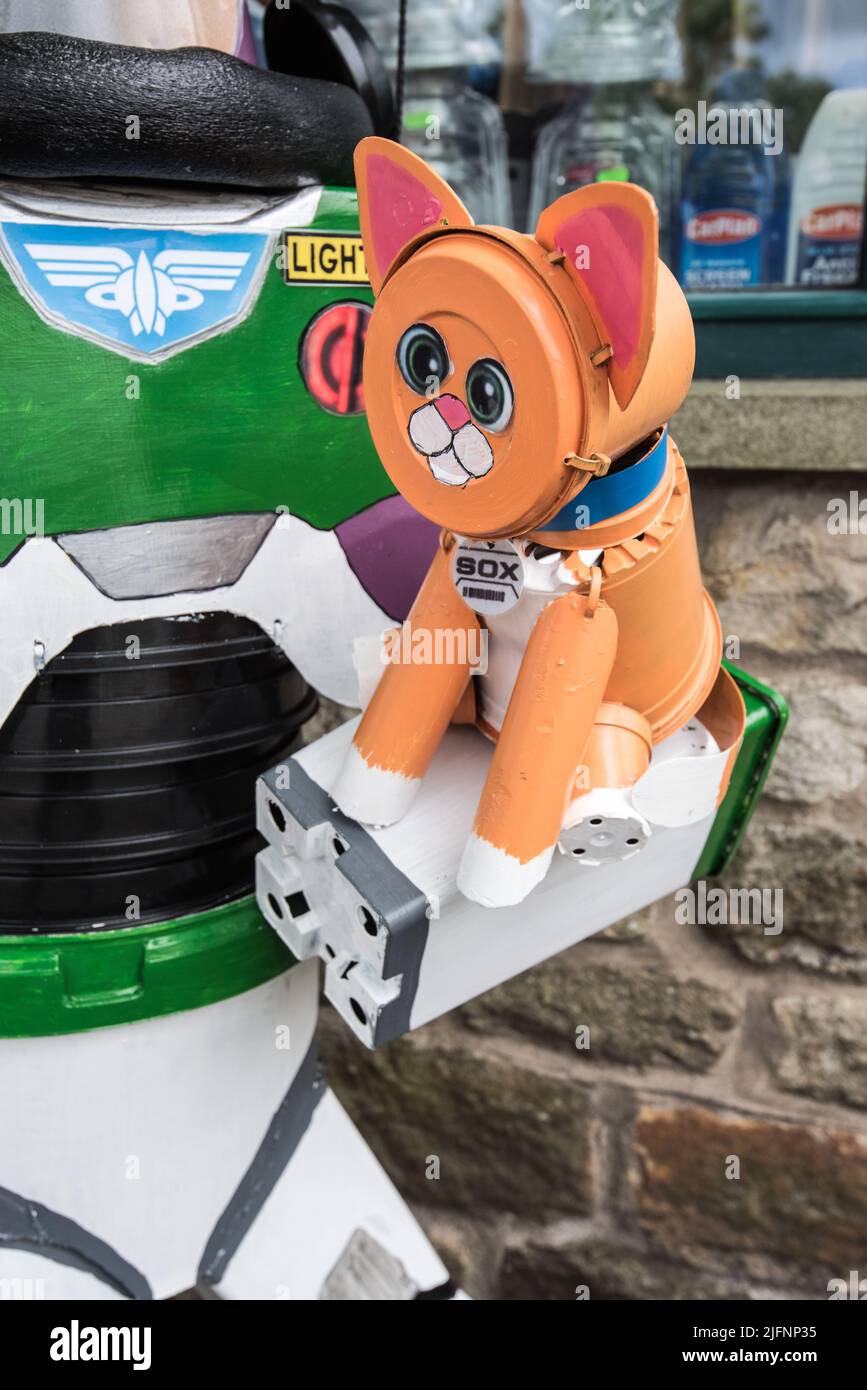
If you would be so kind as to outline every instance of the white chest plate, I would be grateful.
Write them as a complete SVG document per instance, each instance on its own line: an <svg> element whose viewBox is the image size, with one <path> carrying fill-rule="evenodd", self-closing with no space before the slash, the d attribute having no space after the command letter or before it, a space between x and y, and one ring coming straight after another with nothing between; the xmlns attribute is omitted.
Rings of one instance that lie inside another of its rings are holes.
<svg viewBox="0 0 867 1390"><path fill-rule="evenodd" d="M501 727L531 631L540 613L546 605L575 587L575 580L562 564L559 551L536 559L531 545L525 554L522 542L496 542L498 547L507 544L520 555L524 580L520 594L508 606L496 604L493 611L485 611L485 624L489 632L486 673L476 677L480 713L485 722L498 732ZM599 552L581 552L581 558L587 563L596 562Z"/></svg>

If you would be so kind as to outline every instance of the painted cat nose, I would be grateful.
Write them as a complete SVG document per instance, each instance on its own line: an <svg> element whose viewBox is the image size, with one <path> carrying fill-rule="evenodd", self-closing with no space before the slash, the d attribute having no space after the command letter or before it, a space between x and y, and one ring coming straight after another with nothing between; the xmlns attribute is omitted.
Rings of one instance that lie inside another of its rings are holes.
<svg viewBox="0 0 867 1390"><path fill-rule="evenodd" d="M450 394L438 396L434 403L439 414L454 432L470 421L470 417L467 407L458 397Z"/></svg>

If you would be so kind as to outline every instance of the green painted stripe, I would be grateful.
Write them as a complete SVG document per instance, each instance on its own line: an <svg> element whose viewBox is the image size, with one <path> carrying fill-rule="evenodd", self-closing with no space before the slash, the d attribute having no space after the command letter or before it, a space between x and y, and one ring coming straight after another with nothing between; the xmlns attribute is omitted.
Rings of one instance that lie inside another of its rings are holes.
<svg viewBox="0 0 867 1390"><path fill-rule="evenodd" d="M37 936L0 936L0 1037L40 1036L69 1033L133 1022L200 1007L240 994L270 980L297 962L260 914L252 895L230 904L176 920L120 930Z"/></svg>

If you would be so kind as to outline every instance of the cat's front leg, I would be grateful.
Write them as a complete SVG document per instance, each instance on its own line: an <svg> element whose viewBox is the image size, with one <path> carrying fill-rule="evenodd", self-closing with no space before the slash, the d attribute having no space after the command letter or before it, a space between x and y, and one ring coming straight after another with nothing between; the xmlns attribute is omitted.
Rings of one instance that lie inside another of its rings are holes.
<svg viewBox="0 0 867 1390"><path fill-rule="evenodd" d="M342 812L367 825L382 826L393 824L407 812L464 692L481 651L481 630L477 619L458 594L451 577L448 554L440 546L403 628L394 633L386 666L358 727L332 795Z"/></svg>
<svg viewBox="0 0 867 1390"><path fill-rule="evenodd" d="M572 798L576 769L582 763L615 658L618 630L615 612L595 596L570 593L550 603L537 618L527 645L457 877L457 886L466 897L486 906L504 906L520 902L544 878L551 861L568 802Z"/></svg>

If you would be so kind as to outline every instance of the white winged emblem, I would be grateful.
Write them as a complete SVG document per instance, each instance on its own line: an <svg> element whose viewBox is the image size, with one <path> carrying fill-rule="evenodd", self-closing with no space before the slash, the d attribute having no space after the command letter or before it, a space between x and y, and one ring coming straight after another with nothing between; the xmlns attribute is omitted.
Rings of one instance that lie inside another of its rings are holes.
<svg viewBox="0 0 867 1390"><path fill-rule="evenodd" d="M246 317L262 286L271 239L266 234L231 231L192 233L175 227L105 228L75 224L3 223L0 229L0 259L7 264L33 306L53 327L82 336L126 356L154 363L228 329Z"/></svg>
<svg viewBox="0 0 867 1390"><path fill-rule="evenodd" d="M86 300L96 307L119 311L127 318L134 337L154 333L164 337L167 319L176 312L200 308L207 293L226 293L233 290L250 257L247 252L185 251L165 250L151 258L142 249L136 259L119 247L74 247L41 243L26 243L26 249L53 287L84 287Z"/></svg>

